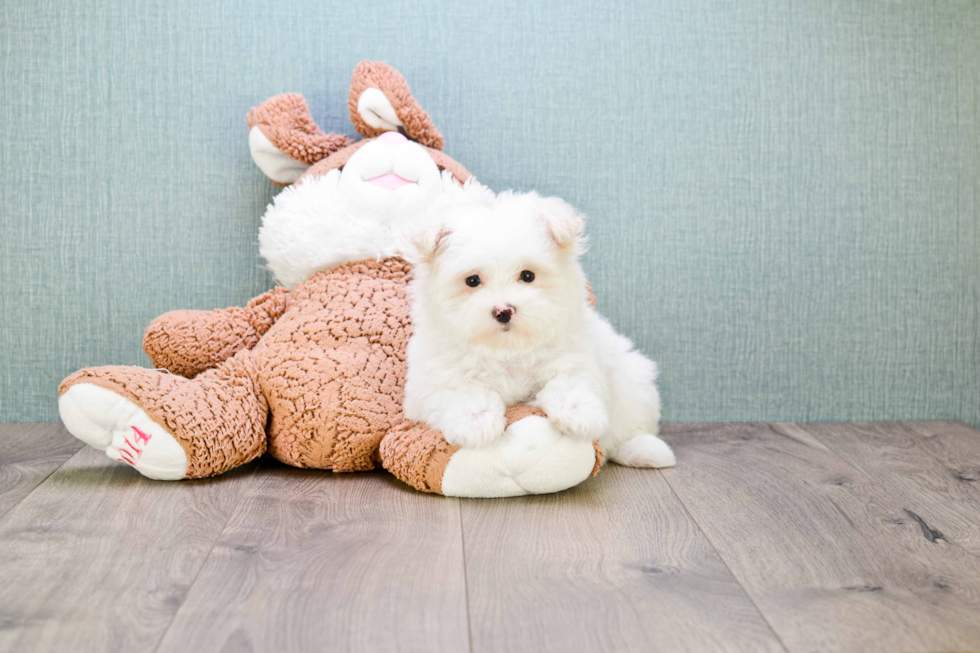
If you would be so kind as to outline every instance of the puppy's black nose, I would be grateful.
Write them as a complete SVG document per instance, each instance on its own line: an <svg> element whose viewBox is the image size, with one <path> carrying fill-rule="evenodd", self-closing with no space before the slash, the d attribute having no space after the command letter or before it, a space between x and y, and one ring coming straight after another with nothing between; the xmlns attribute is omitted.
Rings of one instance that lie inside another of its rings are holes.
<svg viewBox="0 0 980 653"><path fill-rule="evenodd" d="M510 305L496 306L492 312L493 317L499 322L503 324L509 323L512 317L516 312L516 308Z"/></svg>

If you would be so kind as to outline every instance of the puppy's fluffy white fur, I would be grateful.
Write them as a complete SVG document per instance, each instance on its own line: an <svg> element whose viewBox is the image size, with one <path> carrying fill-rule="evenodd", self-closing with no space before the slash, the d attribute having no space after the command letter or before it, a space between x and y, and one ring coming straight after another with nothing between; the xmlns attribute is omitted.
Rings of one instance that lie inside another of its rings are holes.
<svg viewBox="0 0 980 653"><path fill-rule="evenodd" d="M475 448L491 443L505 431L505 407L524 402L542 408L559 431L588 440L599 440L608 457L623 465L661 468L676 463L670 447L656 436L660 414L656 366L589 306L586 283L578 258L583 248L583 217L561 199L509 192L498 195L474 189L462 200L443 205L431 225L415 242L419 254L411 287L413 332L409 345L405 400L405 416L440 429L449 443ZM496 319L510 310L511 320Z"/></svg>

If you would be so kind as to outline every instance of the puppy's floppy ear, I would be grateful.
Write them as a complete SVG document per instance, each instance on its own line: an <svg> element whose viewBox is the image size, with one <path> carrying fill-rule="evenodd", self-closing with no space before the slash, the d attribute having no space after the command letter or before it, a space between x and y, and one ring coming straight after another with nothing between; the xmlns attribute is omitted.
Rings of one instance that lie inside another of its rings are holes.
<svg viewBox="0 0 980 653"><path fill-rule="evenodd" d="M582 235L584 228L584 217L571 206L561 199L553 197L539 198L539 215L552 239L559 248L577 255L583 252L585 241Z"/></svg>
<svg viewBox="0 0 980 653"><path fill-rule="evenodd" d="M448 227L444 225L437 225L428 229L413 240L413 243L422 257L423 262L430 263L444 250L447 243L447 239L452 233Z"/></svg>

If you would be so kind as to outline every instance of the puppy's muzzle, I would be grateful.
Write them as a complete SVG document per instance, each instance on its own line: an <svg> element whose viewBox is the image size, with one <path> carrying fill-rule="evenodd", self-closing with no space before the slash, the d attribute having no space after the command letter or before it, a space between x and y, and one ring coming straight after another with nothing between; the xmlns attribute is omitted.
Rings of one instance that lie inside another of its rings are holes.
<svg viewBox="0 0 980 653"><path fill-rule="evenodd" d="M502 324L508 324L516 313L516 308L511 305L496 306L492 311L492 314L495 320Z"/></svg>

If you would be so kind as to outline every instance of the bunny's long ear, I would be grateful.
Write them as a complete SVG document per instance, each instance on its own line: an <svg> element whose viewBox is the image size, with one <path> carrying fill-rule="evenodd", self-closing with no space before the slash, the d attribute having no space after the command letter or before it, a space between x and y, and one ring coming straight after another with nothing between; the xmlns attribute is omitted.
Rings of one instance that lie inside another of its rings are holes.
<svg viewBox="0 0 980 653"><path fill-rule="evenodd" d="M410 88L401 74L385 63L364 61L357 66L353 73L348 103L351 120L356 131L365 138L376 137L387 131L399 131L423 145L441 151L444 146L443 138L428 116L411 94Z"/></svg>
<svg viewBox="0 0 980 653"><path fill-rule="evenodd" d="M280 185L286 185L295 182L311 165L337 151L355 142L343 135L322 132L312 119L305 99L300 94L281 94L268 99L257 107L253 108L247 117L249 129L249 148L254 162L272 181Z"/></svg>

